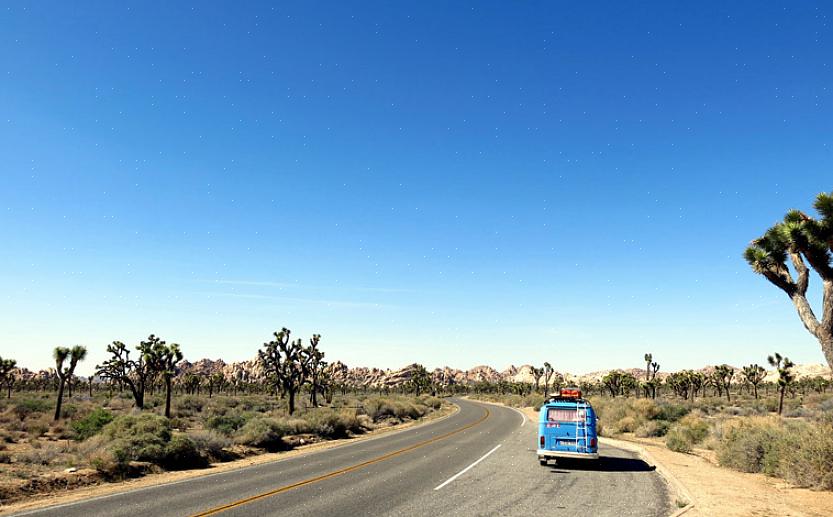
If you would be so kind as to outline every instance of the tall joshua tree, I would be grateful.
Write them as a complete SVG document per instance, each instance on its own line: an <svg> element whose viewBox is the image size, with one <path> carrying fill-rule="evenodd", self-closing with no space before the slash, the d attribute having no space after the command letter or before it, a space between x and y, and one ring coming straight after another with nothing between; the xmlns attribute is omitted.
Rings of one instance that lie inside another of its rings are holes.
<svg viewBox="0 0 833 517"><path fill-rule="evenodd" d="M318 403L317 394L321 391L323 395L322 382L323 370L327 367L327 362L323 359L325 354L317 348L321 338L320 334L313 334L309 341L310 345L302 350L302 361L305 377L310 386L310 402L312 407L318 407Z"/></svg>
<svg viewBox="0 0 833 517"><path fill-rule="evenodd" d="M0 356L0 384L7 388L8 392L8 398L11 399L12 388L15 381L14 371L16 367L16 361L12 359L4 359Z"/></svg>
<svg viewBox="0 0 833 517"><path fill-rule="evenodd" d="M653 360L652 355L651 353L647 353L644 355L644 359L646 363L646 382L650 381L650 370L651 364Z"/></svg>
<svg viewBox="0 0 833 517"><path fill-rule="evenodd" d="M56 363L56 371L59 381L58 395L54 417L55 421L59 420L61 412L63 395L67 381L72 378L78 362L82 360L86 357L87 349L83 346L77 345L71 348L64 347L56 347L52 353ZM69 364L65 365L66 360L69 359Z"/></svg>
<svg viewBox="0 0 833 517"><path fill-rule="evenodd" d="M798 210L789 211L782 222L776 224L766 231L763 236L753 241L743 255L755 272L761 274L771 283L785 292L795 306L799 317L806 329L818 340L829 367L833 370L833 265L830 258L833 253L833 194L820 193L813 204L821 217L816 219ZM821 309L821 320L818 319L806 297L811 267L821 279L823 299ZM794 277L787 264L788 259L797 277Z"/></svg>
<svg viewBox="0 0 833 517"><path fill-rule="evenodd" d="M754 397L758 400L758 394L757 387L764 379L766 375L766 369L756 363L743 367L742 371L742 375L753 389Z"/></svg>
<svg viewBox="0 0 833 517"><path fill-rule="evenodd" d="M273 333L275 339L263 344L263 348L257 352L266 369L274 379L277 385L287 397L289 414L293 415L295 408L295 397L304 381L304 370L302 366L302 341L299 339L295 341L290 341L290 330L284 327L281 331Z"/></svg>
<svg viewBox="0 0 833 517"><path fill-rule="evenodd" d="M779 407L778 412L779 416L782 414L784 397L787 388L792 384L795 379L794 373L791 371L794 364L788 357L782 357L779 353L775 353L774 356L769 356L768 359L769 364L775 368L779 375L778 382L780 394L779 395Z"/></svg>
<svg viewBox="0 0 833 517"><path fill-rule="evenodd" d="M173 344L167 345L165 341L151 334L147 343L146 359L154 373L161 376L165 385L166 394L165 403L165 417L170 418L172 383L173 378L176 373L177 364L182 360L183 356L178 344Z"/></svg>
<svg viewBox="0 0 833 517"><path fill-rule="evenodd" d="M531 372L534 380L535 388L536 393L539 391L540 381L542 376L544 372L543 368L537 368L533 366Z"/></svg>
<svg viewBox="0 0 833 517"><path fill-rule="evenodd" d="M554 370L549 362L544 362L544 387L545 395L547 395L549 390L550 380L554 374Z"/></svg>

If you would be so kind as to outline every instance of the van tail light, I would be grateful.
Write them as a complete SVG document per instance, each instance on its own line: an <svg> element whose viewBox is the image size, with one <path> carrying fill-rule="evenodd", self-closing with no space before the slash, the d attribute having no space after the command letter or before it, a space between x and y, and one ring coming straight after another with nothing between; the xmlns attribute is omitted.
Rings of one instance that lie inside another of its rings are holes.
<svg viewBox="0 0 833 517"><path fill-rule="evenodd" d="M542 435L540 437L540 446L542 449L545 445L545 437L546 436Z"/></svg>
<svg viewBox="0 0 833 517"><path fill-rule="evenodd" d="M591 438L590 442L590 446L592 447L596 447L597 445L597 440L594 436L594 438Z"/></svg>

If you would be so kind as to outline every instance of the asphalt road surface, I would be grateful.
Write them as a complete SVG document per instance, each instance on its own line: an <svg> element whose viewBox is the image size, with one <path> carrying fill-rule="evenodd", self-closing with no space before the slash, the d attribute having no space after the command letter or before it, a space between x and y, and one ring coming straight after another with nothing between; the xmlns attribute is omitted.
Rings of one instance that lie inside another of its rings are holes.
<svg viewBox="0 0 833 517"><path fill-rule="evenodd" d="M414 428L266 464L96 498L20 514L46 516L188 516L203 515L244 516L277 515L287 516L440 515L474 515L665 516L673 512L663 478L630 452L601 446L599 462L540 467L535 454L536 424L510 408L455 399L461 410L448 418Z"/></svg>

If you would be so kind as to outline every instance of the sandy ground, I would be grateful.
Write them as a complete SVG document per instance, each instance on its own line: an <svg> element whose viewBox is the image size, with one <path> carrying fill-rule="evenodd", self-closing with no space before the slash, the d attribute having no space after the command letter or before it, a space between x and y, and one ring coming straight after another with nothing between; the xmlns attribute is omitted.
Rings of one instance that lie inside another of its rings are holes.
<svg viewBox="0 0 833 517"><path fill-rule="evenodd" d="M704 450L689 454L678 453L668 449L661 438L646 439L627 436L623 437L626 444L635 444L647 451L648 456L660 471L666 470L681 484L694 502L694 507L684 513L686 517L726 516L730 517L751 516L759 517L768 516L790 517L795 516L833 516L833 493L792 487L781 480L760 474L743 473L720 467L708 460L714 456L711 451ZM524 412L533 422L537 422L537 414L533 408L524 408ZM616 440L609 440L615 445Z"/></svg>
<svg viewBox="0 0 833 517"><path fill-rule="evenodd" d="M782 480L760 474L743 473L720 467L708 461L706 457L712 456L711 451L703 451L699 454L683 454L669 450L661 439L642 439L629 437L628 441L638 444L646 449L654 459L668 470L684 485L694 500L694 508L685 515L690 516L833 516L833 493L791 487Z"/></svg>
<svg viewBox="0 0 833 517"><path fill-rule="evenodd" d="M142 477L121 482L76 488L64 493L56 492L35 495L27 499L0 506L0 515L2 515L85 499L92 498L154 485L178 482L185 479L238 469L269 462L281 460L314 451L332 448L359 441L371 439L392 432L406 429L447 417L459 410L458 406L446 403L442 408L419 420L374 430L354 438L326 441L297 447L289 451L273 453L265 453L228 462L212 464L209 468L151 474Z"/></svg>

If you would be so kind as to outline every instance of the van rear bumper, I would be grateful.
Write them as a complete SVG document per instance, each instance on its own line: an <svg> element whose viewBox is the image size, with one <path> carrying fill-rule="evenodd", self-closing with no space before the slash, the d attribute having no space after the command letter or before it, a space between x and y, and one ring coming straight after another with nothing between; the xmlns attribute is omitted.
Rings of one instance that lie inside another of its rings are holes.
<svg viewBox="0 0 833 517"><path fill-rule="evenodd" d="M548 457L555 458L561 457L562 458L576 458L593 460L599 458L599 454L597 452L593 453L587 453L563 451L558 451L539 449L537 451L537 455L539 459L548 458Z"/></svg>

